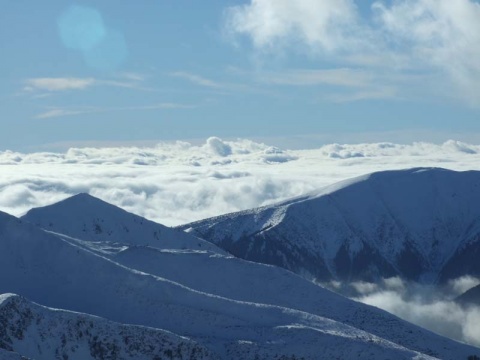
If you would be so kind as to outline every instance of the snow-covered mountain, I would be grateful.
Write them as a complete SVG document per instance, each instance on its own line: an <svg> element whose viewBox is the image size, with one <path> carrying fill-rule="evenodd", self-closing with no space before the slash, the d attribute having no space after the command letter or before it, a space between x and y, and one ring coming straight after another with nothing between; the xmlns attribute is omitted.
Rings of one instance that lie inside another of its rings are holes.
<svg viewBox="0 0 480 360"><path fill-rule="evenodd" d="M480 275L480 205L480 171L458 172L435 168L418 168L409 170L379 172L335 184L310 194L277 204L247 211L229 214L185 225L180 228L214 243L236 256L253 261L281 266L304 276L322 281L336 280L375 280L381 277L401 276L406 279L424 282L440 282L467 274Z"/></svg>
<svg viewBox="0 0 480 360"><path fill-rule="evenodd" d="M187 234L181 231L164 226L123 210L88 194L81 193L53 205L31 210L21 218L45 229L94 242L114 241L119 243L135 245L148 245L152 247L175 249L192 249L205 250L224 254L225 252L211 243Z"/></svg>
<svg viewBox="0 0 480 360"><path fill-rule="evenodd" d="M252 263L206 250L153 248L149 246L114 243L76 239L70 236L47 232L31 224L5 214L0 214L0 293L17 293L43 305L97 315L116 322L146 326L165 330L190 339L222 359L320 359L343 358L378 359L428 359L433 357L445 359L465 358L479 350L436 335L399 319L381 310L348 300L280 268ZM105 224L111 212L118 209L110 208L109 212L102 215Z"/></svg>
<svg viewBox="0 0 480 360"><path fill-rule="evenodd" d="M33 303L22 297L12 294L0 295L0 329L0 346L5 352L0 354L0 359L9 359L7 355L20 357L19 353L31 359L43 359L47 360L58 359L85 360L92 359L156 359L160 360L175 359L219 359L204 347L186 338L164 331L145 327L119 324L94 316L44 307Z"/></svg>

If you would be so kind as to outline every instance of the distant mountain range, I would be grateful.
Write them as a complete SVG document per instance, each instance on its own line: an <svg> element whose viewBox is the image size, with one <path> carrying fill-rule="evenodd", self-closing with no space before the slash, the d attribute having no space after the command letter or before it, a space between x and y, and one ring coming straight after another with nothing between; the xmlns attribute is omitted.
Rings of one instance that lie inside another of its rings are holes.
<svg viewBox="0 0 480 360"><path fill-rule="evenodd" d="M52 205L32 210L21 219L0 212L0 295L0 329L0 359L7 359L215 359L273 359L277 360L368 359L464 359L471 355L480 355L480 349L453 341L411 324L379 309L347 299L280 267L239 259L213 244L177 229L172 229L141 218L86 194L81 194ZM283 214L274 207L268 218L273 228L288 218L289 210ZM255 232L254 222L242 224L251 226Z"/></svg>
<svg viewBox="0 0 480 360"><path fill-rule="evenodd" d="M340 280L345 281L365 280L370 281L395 276L424 283L441 283L467 274L480 276L480 171L458 172L435 168L417 168L408 170L379 172L338 183L307 195L269 206L220 216L184 225L179 228L209 241L238 257L252 261L283 267L307 278L322 281Z"/></svg>

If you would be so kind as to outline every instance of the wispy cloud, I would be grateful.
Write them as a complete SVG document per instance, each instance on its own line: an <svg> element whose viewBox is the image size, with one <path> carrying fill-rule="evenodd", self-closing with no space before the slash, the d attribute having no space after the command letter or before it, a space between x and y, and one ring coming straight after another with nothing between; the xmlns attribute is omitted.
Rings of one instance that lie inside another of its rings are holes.
<svg viewBox="0 0 480 360"><path fill-rule="evenodd" d="M333 93L326 95L323 99L331 102L338 103L343 103L359 101L368 100L400 99L400 97L396 88L392 87L380 87L376 88L370 89L365 89L358 91L349 92L343 93Z"/></svg>
<svg viewBox="0 0 480 360"><path fill-rule="evenodd" d="M180 71L176 71L178 72L174 72L170 73L171 76L181 78L189 81L195 84L206 87L213 88L221 88L225 86L220 83L215 81L204 77L202 76L186 72Z"/></svg>
<svg viewBox="0 0 480 360"><path fill-rule="evenodd" d="M96 80L93 78L33 78L25 81L25 85L24 90L27 91L41 90L44 91L56 91L79 90L83 90L96 84Z"/></svg>
<svg viewBox="0 0 480 360"><path fill-rule="evenodd" d="M79 90L85 90L94 86L107 86L134 89L148 91L153 91L154 89L143 86L144 77L139 74L129 73L125 73L120 75L120 79L98 79L90 77L88 78L62 77L29 78L25 81L23 91L28 93L35 92L42 92L46 93Z"/></svg>
<svg viewBox="0 0 480 360"><path fill-rule="evenodd" d="M96 112L95 110L72 110L57 108L43 112L34 117L40 119L45 119L59 117L63 117L70 116L79 115L87 113Z"/></svg>
<svg viewBox="0 0 480 360"><path fill-rule="evenodd" d="M273 84L299 86L322 85L320 84L347 87L363 87L367 86L373 81L373 75L366 71L346 68L340 68L338 69L301 70L303 69L285 71L276 73L268 73L261 76L262 81Z"/></svg>
<svg viewBox="0 0 480 360"><path fill-rule="evenodd" d="M187 109L195 107L193 105L174 103L160 103L149 105L137 106L115 107L90 107L72 108L54 107L33 117L39 119L45 119L63 117L80 115L98 113L102 113L122 111L140 111L170 109Z"/></svg>
<svg viewBox="0 0 480 360"><path fill-rule="evenodd" d="M326 86L329 93L321 97L322 100L331 102L340 103L367 100L376 100L398 98L400 97L398 87L392 84L400 85L400 81L396 81L391 75L386 76L367 69L337 68L331 69L300 69L264 73L259 75L259 81L269 84L288 86L304 86L319 87L321 93L326 91L324 89Z"/></svg>
<svg viewBox="0 0 480 360"><path fill-rule="evenodd" d="M146 80L147 76L143 74L139 73L129 72L124 72L120 74L120 76L128 80L139 82L142 82Z"/></svg>

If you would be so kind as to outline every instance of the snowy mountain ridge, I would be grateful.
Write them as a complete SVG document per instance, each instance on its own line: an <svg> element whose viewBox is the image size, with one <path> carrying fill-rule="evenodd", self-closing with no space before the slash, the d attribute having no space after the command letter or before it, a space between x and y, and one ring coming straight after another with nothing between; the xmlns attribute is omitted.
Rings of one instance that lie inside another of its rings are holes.
<svg viewBox="0 0 480 360"><path fill-rule="evenodd" d="M185 225L180 228L214 243L238 257L254 261L277 265L319 281L340 280L375 280L381 277L400 276L407 279L424 282L440 282L466 274L480 275L480 266L472 254L478 253L480 238L480 209L477 205L480 201L480 171L458 172L435 168L418 168L406 170L378 172L338 183L307 195L269 206L220 216Z"/></svg>
<svg viewBox="0 0 480 360"><path fill-rule="evenodd" d="M76 360L95 358L102 359L118 358L153 359L185 359L194 357L196 359L219 359L204 347L186 338L161 330L137 326L118 324L95 316L44 307L33 303L22 297L12 294L2 294L0 298L0 325L4 331L0 332L0 346L7 351L19 353L32 359L54 359L58 358Z"/></svg>
<svg viewBox="0 0 480 360"><path fill-rule="evenodd" d="M479 353L478 349L447 339L411 324L381 310L346 299L281 268L249 262L210 248L199 249L197 238L186 235L178 240L192 239L185 247L151 240L152 245L130 234L125 237L115 218L130 215L113 206L100 207L99 200L84 196L30 212L47 224L47 232L25 221L0 212L0 293L15 293L48 307L40 321L60 323L59 327L66 330L65 317L58 319L53 315L65 313L57 311L51 312L51 308L61 309L99 316L112 322L157 328L160 335L171 334L172 339L187 338L186 343L200 348L221 359L330 359L334 358L385 359L456 359ZM53 357L25 351L22 347L34 340L45 343L34 345L64 351L62 344L49 339L56 334L42 332L44 340L37 334L41 329L24 325L22 321L28 315L4 317L19 320L4 326L25 329L26 337L15 347L9 348L21 355L41 360ZM115 235L92 238L96 221ZM98 329L123 326L118 324L103 325L107 320L99 319ZM141 228L138 237L147 234L150 240L153 231ZM109 344L122 339L107 337L104 341ZM128 327L141 339L136 327ZM70 230L70 234L60 234L61 229ZM101 359L91 354L84 359ZM84 233L85 224L92 230ZM112 354L111 359L123 358ZM129 350L121 347L122 354ZM127 354L125 358L138 358Z"/></svg>
<svg viewBox="0 0 480 360"><path fill-rule="evenodd" d="M185 233L162 225L133 214L87 194L82 193L66 199L51 206L47 206L40 209L32 209L21 218L43 228L85 240L101 243L107 241L136 245L148 245L154 247L177 249L192 249L205 250L225 255L225 251L208 242ZM111 214L106 223L103 214Z"/></svg>

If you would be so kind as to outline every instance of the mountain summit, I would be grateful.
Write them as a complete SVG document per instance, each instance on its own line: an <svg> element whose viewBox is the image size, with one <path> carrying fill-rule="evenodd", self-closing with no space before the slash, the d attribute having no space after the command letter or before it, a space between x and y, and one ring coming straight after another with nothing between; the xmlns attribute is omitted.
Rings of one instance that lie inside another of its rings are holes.
<svg viewBox="0 0 480 360"><path fill-rule="evenodd" d="M22 219L38 226L48 231L59 233L78 239L94 242L112 242L130 245L148 246L165 249L179 249L202 250L224 254L223 250L212 244L196 237L151 221L131 213L97 198L85 193L81 193L51 205L30 210Z"/></svg>
<svg viewBox="0 0 480 360"><path fill-rule="evenodd" d="M401 276L406 279L429 283L441 282L467 274L480 275L480 264L477 260L480 250L480 171L459 172L436 168L416 168L407 170L378 172L338 183L307 195L269 206L220 216L185 225L180 228L214 243L236 256L249 260L281 266L304 276L322 281L337 280L347 281L360 280L375 280L381 277Z"/></svg>

